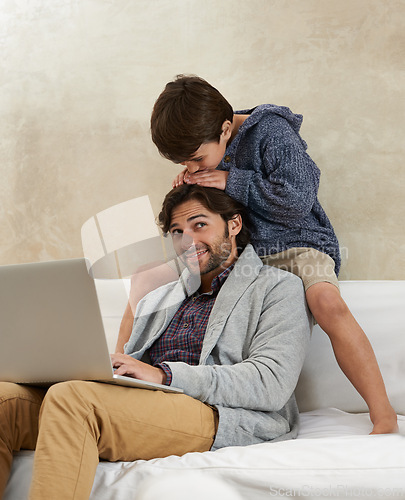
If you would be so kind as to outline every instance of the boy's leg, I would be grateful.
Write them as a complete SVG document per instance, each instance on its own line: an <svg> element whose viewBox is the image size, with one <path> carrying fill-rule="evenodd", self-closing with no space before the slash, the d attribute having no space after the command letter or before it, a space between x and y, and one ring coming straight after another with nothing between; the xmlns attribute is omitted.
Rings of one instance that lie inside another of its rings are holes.
<svg viewBox="0 0 405 500"><path fill-rule="evenodd" d="M372 346L364 332L351 313L336 287L329 283L321 282L312 285L306 292L306 296L309 308L318 324L329 336L338 363L343 372L366 402L370 411L370 418L374 425L372 433L389 433L398 431L396 414L389 402L385 387Z"/></svg>
<svg viewBox="0 0 405 500"><path fill-rule="evenodd" d="M11 468L12 463L13 451L17 451L21 449L34 449L36 443L38 431L38 417L43 398L47 390L5 382L0 382L0 498L2 498L7 483Z"/></svg>
<svg viewBox="0 0 405 500"><path fill-rule="evenodd" d="M265 264L272 265L294 273L301 278L304 284L308 306L315 320L328 335L331 341L337 362L344 373L368 405L371 419L374 425L372 433L380 433L397 432L398 428L396 414L389 402L382 377L371 345L366 335L356 321L340 294L338 280L334 271L335 263L330 256L311 248L292 248L283 252L262 258Z"/></svg>
<svg viewBox="0 0 405 500"><path fill-rule="evenodd" d="M99 457L112 461L129 461L162 457L173 454L181 455L191 451L206 451L211 448L217 428L216 412L206 405L186 395L170 394L158 391L122 387L92 382L72 381L52 386L48 392L41 409L40 426L34 464L33 478L30 498L34 500L62 499L87 499L90 494Z"/></svg>

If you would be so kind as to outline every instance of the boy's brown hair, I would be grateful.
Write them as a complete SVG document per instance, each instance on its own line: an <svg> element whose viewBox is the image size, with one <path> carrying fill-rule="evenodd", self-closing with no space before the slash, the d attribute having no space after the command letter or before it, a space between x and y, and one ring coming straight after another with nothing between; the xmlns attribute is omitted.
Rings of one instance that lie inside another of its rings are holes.
<svg viewBox="0 0 405 500"><path fill-rule="evenodd" d="M151 129L152 139L162 156L176 163L180 163L190 159L200 146L204 143L215 141L219 142L223 124L225 120L233 121L233 111L232 107L220 92L202 78L195 76L178 75L174 81L168 83L156 101L151 115Z"/></svg>
<svg viewBox="0 0 405 500"><path fill-rule="evenodd" d="M158 216L158 222L162 230L165 235L169 230L173 211L176 207L185 202L191 200L195 200L199 202L211 212L219 214L226 223L237 215L240 215L242 219L242 226L241 230L236 236L236 244L240 253L250 241L250 235L248 217L246 209L244 206L232 198L223 191L215 188L207 187L196 185L183 184L171 190L166 196L163 202L161 211Z"/></svg>

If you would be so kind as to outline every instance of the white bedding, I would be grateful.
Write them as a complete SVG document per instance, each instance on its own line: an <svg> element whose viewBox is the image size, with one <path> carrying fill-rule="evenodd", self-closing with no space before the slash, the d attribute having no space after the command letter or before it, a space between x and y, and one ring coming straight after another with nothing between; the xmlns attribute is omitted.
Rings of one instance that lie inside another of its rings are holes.
<svg viewBox="0 0 405 500"><path fill-rule="evenodd" d="M186 454L182 457L171 456L166 458L146 461L111 463L103 462L99 464L91 497L92 500L134 500L142 482L153 475L157 480L176 473L199 472L203 484L213 475L221 477L227 484L234 486L242 498L250 500L278 499L291 497L314 498L405 498L405 416L399 416L400 434L370 436L371 426L368 414L351 414L335 409L323 409L301 414L301 429L297 439L285 442L260 444L241 448L231 447L211 452ZM33 452L16 453L13 469L4 500L24 500L27 496ZM193 477L193 487L198 487Z"/></svg>

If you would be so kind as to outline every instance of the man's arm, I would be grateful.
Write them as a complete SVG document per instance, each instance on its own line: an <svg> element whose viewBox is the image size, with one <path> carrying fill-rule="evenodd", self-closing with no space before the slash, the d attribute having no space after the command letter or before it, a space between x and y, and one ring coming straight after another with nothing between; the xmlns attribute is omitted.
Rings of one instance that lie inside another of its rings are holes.
<svg viewBox="0 0 405 500"><path fill-rule="evenodd" d="M130 337L134 320L134 317L130 303L128 302L121 322L117 341L115 349L115 353L124 353L124 346L128 341Z"/></svg>
<svg viewBox="0 0 405 500"><path fill-rule="evenodd" d="M250 337L246 352L240 353L242 360L233 364L221 364L192 366L179 362L166 362L172 372L172 385L183 388L185 393L206 403L234 408L242 408L260 411L276 411L282 408L290 398L295 388L303 364L310 335L311 324L306 306L302 282L295 276L289 275L269 291L264 298L258 320L245 310L229 316L215 349L221 358L221 350L232 352L232 344L240 335L246 335L246 329L254 329L253 334L247 333Z"/></svg>
<svg viewBox="0 0 405 500"><path fill-rule="evenodd" d="M121 322L116 346L115 353L123 353L125 344L127 343L131 335L134 319L134 313L140 300L150 292L172 281L176 281L179 276L177 271L168 263L160 262L151 262L150 264L140 267L137 271L131 278L131 286L128 304L127 305Z"/></svg>

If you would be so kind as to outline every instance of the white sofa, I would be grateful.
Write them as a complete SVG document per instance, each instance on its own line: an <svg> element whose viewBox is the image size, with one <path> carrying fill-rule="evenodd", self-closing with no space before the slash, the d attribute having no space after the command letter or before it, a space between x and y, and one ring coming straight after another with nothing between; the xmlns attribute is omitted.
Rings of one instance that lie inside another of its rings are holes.
<svg viewBox="0 0 405 500"><path fill-rule="evenodd" d="M341 292L353 313L366 332L372 344L380 365L391 401L399 416L400 433L393 435L369 435L372 427L365 404L340 371L334 358L328 337L316 326L313 331L310 349L296 391L301 414L301 430L296 440L243 447L231 447L212 452L187 454L181 457L172 456L162 459L129 463L99 463L91 499L104 500L148 500L166 495L166 499L207 498L262 500L296 497L307 498L405 498L405 281L341 281ZM127 282L116 280L101 280L96 283L109 345L113 348L121 316L125 307ZM16 454L4 500L22 500L26 498L30 479L33 452L24 451Z"/></svg>

